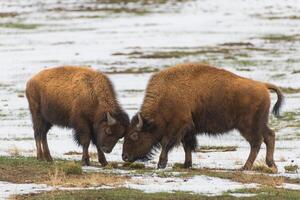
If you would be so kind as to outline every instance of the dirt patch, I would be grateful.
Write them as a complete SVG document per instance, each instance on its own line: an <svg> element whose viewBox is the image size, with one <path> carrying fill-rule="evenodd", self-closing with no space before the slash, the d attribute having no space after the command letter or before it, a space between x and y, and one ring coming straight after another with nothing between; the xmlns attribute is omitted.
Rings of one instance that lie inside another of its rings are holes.
<svg viewBox="0 0 300 200"><path fill-rule="evenodd" d="M30 30L35 29L41 26L42 25L36 24L20 23L0 23L0 28L18 29Z"/></svg>
<svg viewBox="0 0 300 200"><path fill-rule="evenodd" d="M14 12L0 12L0 18L2 18L15 17L19 14L18 13Z"/></svg>

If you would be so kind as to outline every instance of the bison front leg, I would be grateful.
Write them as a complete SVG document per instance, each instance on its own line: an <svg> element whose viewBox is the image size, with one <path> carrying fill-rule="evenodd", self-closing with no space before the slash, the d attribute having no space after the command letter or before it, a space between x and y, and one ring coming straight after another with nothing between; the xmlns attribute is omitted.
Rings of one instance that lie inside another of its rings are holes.
<svg viewBox="0 0 300 200"><path fill-rule="evenodd" d="M161 152L158 164L158 169L162 169L166 168L166 167L168 160L168 150L164 147L163 147Z"/></svg>
<svg viewBox="0 0 300 200"><path fill-rule="evenodd" d="M192 166L192 151L194 151L197 145L196 135L195 137L195 135L191 133L192 134L188 134L182 139L182 143L184 148L185 154L185 158L184 167L187 168L191 168Z"/></svg>
<svg viewBox="0 0 300 200"><path fill-rule="evenodd" d="M166 168L168 160L168 154L169 150L173 147L175 143L171 141L171 140L167 138L163 138L161 144L162 148L161 153L159 159L158 165L158 169L162 169Z"/></svg>
<svg viewBox="0 0 300 200"><path fill-rule="evenodd" d="M103 152L100 147L97 147L98 155L98 160L99 162L103 167L107 165L108 163L106 160L106 158Z"/></svg>
<svg viewBox="0 0 300 200"><path fill-rule="evenodd" d="M82 158L82 162L84 166L90 166L90 159L88 150L89 148L90 142L85 142L87 143L82 144L83 150Z"/></svg>
<svg viewBox="0 0 300 200"><path fill-rule="evenodd" d="M86 124L81 121L76 121L72 124L75 124L75 140L81 145L83 150L82 159L82 164L86 166L89 166L90 164L90 160L89 153L88 151L91 139L90 129L89 128Z"/></svg>

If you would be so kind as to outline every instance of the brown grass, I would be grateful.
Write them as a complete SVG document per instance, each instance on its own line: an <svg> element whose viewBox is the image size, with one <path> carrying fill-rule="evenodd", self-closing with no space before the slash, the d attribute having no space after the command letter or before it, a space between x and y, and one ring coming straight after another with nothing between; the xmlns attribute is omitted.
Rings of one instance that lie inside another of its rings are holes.
<svg viewBox="0 0 300 200"><path fill-rule="evenodd" d="M203 175L221 178L228 179L229 179L236 182L245 183L255 183L268 186L278 186L283 184L281 183L287 182L294 183L294 181L290 179L284 177L270 176L266 174L251 173L246 173L242 171L233 171L235 170L230 171L226 171L215 169L209 169L205 168L201 169L183 169L177 168L176 171L183 172L187 172L182 174L179 176L186 177L191 177L197 175Z"/></svg>
<svg viewBox="0 0 300 200"><path fill-rule="evenodd" d="M290 173L294 173L298 172L299 166L297 165L290 164L292 165L288 165L284 167L285 171L285 172Z"/></svg>
<svg viewBox="0 0 300 200"><path fill-rule="evenodd" d="M73 156L82 156L82 152L73 151L69 151L69 152L64 153L64 155ZM97 152L89 152L89 155L91 159L98 159L98 155Z"/></svg>
<svg viewBox="0 0 300 200"><path fill-rule="evenodd" d="M237 150L237 146L202 146L198 148L194 151L197 152L205 153L216 152L224 152L235 151Z"/></svg>
<svg viewBox="0 0 300 200"><path fill-rule="evenodd" d="M21 155L21 153L19 149L15 146L7 150L7 153L11 156L12 156L16 157Z"/></svg>
<svg viewBox="0 0 300 200"><path fill-rule="evenodd" d="M40 183L44 183L53 186L77 187L84 187L99 186L103 185L110 186L117 186L122 184L129 178L125 176L119 176L100 173L84 173L81 175L67 175L61 170L57 168L53 171L53 172L49 174L49 180L43 181Z"/></svg>
<svg viewBox="0 0 300 200"><path fill-rule="evenodd" d="M0 181L6 181L16 183L45 183L51 185L56 185L72 187L72 186L85 187L89 186L110 185L117 185L122 183L129 178L125 176L121 176L114 174L110 174L98 172L99 173L86 173L82 172L81 166L80 162L69 161L63 160L56 160L52 163L39 161L35 158L27 157L8 157L0 156Z"/></svg>
<svg viewBox="0 0 300 200"><path fill-rule="evenodd" d="M253 165L252 171L253 169L253 171L257 171L259 172L272 174L277 173L277 170L270 168L267 166L266 165L264 162L260 161L259 161L257 162Z"/></svg>

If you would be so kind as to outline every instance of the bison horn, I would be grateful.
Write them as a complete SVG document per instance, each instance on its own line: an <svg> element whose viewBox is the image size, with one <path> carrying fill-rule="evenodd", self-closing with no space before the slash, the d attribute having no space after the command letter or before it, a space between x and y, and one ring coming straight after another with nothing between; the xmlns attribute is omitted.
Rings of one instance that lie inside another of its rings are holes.
<svg viewBox="0 0 300 200"><path fill-rule="evenodd" d="M114 125L116 123L116 119L112 117L110 113L108 111L107 114L107 122L109 126Z"/></svg>
<svg viewBox="0 0 300 200"><path fill-rule="evenodd" d="M143 120L139 112L138 115L138 122L137 126L138 130L141 130L143 126Z"/></svg>

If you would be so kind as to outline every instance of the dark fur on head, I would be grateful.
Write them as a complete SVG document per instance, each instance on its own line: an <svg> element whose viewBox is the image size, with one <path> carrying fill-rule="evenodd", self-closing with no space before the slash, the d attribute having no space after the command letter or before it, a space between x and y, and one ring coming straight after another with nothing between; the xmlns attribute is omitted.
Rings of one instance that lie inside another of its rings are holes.
<svg viewBox="0 0 300 200"><path fill-rule="evenodd" d="M157 130L158 128L158 127L155 122L154 122L151 120L150 120L143 118L143 125L142 130L139 131L146 132L153 132ZM135 114L131 120L130 124L133 126L138 126L136 125L140 122L139 121L137 113L136 116Z"/></svg>
<svg viewBox="0 0 300 200"><path fill-rule="evenodd" d="M161 146L159 143L160 139L156 138L155 139L157 142L152 145L151 149L145 156L139 157L138 156L137 160L144 161L152 160L155 155L159 150ZM151 120L143 119L143 126L141 132L143 132L152 133L158 129L158 126L153 122ZM138 116L137 114L132 118L131 123L132 124L136 126L138 123ZM154 134L153 137L155 137Z"/></svg>
<svg viewBox="0 0 300 200"><path fill-rule="evenodd" d="M144 162L151 160L152 160L156 153L160 150L161 146L159 143L155 143L157 144L153 144L153 146L152 146L150 151L144 156L139 157L138 156L136 160Z"/></svg>

